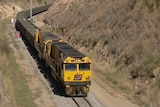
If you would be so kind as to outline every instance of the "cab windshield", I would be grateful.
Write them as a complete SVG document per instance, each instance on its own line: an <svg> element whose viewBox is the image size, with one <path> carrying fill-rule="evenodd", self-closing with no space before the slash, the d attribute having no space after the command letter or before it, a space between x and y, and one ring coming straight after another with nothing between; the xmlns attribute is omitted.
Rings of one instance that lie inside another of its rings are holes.
<svg viewBox="0 0 160 107"><path fill-rule="evenodd" d="M65 70L70 71L76 71L77 69L77 68L76 64L65 64Z"/></svg>
<svg viewBox="0 0 160 107"><path fill-rule="evenodd" d="M79 64L79 70L82 71L86 70L90 70L90 64L88 63L81 63L83 64Z"/></svg>

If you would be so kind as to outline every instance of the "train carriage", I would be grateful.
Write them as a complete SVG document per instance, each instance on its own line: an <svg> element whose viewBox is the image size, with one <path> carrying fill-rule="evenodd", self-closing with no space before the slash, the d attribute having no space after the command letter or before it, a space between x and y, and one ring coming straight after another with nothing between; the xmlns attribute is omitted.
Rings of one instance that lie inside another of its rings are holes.
<svg viewBox="0 0 160 107"><path fill-rule="evenodd" d="M43 32L29 20L28 20L30 13L29 15L29 10L25 10L23 11L18 13L17 16L17 20L15 25L17 30L21 32L21 33L28 41L38 52L40 58L44 60L47 66L51 69L51 73L52 75L55 79L63 84L66 94L70 96L87 96L88 91L89 93L89 88L91 84L91 60L83 54L68 44L62 41L59 37L55 35L50 32ZM39 13L47 10L50 5L47 5L36 8L33 9L33 15L35 15Z"/></svg>
<svg viewBox="0 0 160 107"><path fill-rule="evenodd" d="M91 60L83 54L68 44L66 43L60 42L58 43L53 43L52 46L51 53L51 57L56 63L56 72L59 78L64 85L65 87L66 93L69 95L81 95L86 96L89 90L89 87L91 83ZM55 75L54 73L53 75Z"/></svg>
<svg viewBox="0 0 160 107"><path fill-rule="evenodd" d="M48 44L52 42L58 42L62 41L62 40L52 33L50 32L38 32L40 31L36 32L34 39L34 45L36 49L39 53L40 58L42 59L42 57L45 61L47 58L47 56L46 51L50 48L48 47L47 49Z"/></svg>

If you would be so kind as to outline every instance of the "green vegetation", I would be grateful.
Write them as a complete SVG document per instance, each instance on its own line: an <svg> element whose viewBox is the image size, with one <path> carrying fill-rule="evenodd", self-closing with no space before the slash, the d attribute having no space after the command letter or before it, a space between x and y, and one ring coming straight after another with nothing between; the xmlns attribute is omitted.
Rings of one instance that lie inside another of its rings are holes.
<svg viewBox="0 0 160 107"><path fill-rule="evenodd" d="M8 46L8 42L6 36L5 37L7 30L5 29L8 29L7 26L8 21L0 21L0 33L1 31L0 38L0 49L1 51L0 56L0 63L1 67L0 70L2 73L2 75L5 82L6 80L7 86L7 92L9 97L11 101L11 105L14 107L35 107L35 104L33 103L32 96L30 92L29 88L26 83L28 83L27 82L24 76L20 70L19 71L19 66L17 65L16 60L13 54L14 53L10 47Z"/></svg>

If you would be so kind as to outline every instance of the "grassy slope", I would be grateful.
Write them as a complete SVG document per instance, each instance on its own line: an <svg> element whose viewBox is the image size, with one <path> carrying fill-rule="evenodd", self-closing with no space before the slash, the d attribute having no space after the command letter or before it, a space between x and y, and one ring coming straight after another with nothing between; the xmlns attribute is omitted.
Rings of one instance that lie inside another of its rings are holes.
<svg viewBox="0 0 160 107"><path fill-rule="evenodd" d="M46 16L45 22L52 25L52 30L59 35L63 35L63 38L67 39L69 43L80 49L83 52L87 54L92 58L93 66L93 71L106 75L105 77L108 84L110 84L116 89L122 91L120 92L126 93L129 98L133 99L137 102L143 106L148 107L152 106L157 107L160 105L159 99L160 95L158 94L160 78L159 74L160 74L159 66L160 64L160 47L159 49L160 42L160 38L159 36L160 32L159 19L160 15L159 2L158 0L113 0L85 0L69 2L68 3L63 0L55 0L53 3L53 7L49 10ZM109 67L106 67L108 62L116 71L112 71ZM100 63L94 63L98 61Z"/></svg>
<svg viewBox="0 0 160 107"><path fill-rule="evenodd" d="M10 100L8 105L12 106L13 107L36 107L36 106L33 101L32 95L30 92L29 88L26 83L28 83L27 82L24 76L20 70L19 71L19 66L17 65L16 60L14 56L14 52L12 50L9 46L9 43L5 35L6 35L7 29L7 24L10 23L8 19L4 20L0 20L0 57L0 70L2 73L3 80L4 80L6 84L5 83L4 87L5 85L4 92L7 92L2 94L8 94L5 96L8 96L9 100ZM23 0L16 0L17 5L18 5L21 7L27 8L27 4L29 7L29 3L26 2L27 3L23 4L24 2ZM1 0L0 5L2 5L8 3L15 2L15 0ZM49 2L52 0L38 0L38 3L44 3L45 1ZM2 99L0 100L4 103L6 99ZM16 45L13 40L11 41L16 47ZM33 5L37 5L37 2L34 2ZM8 32L8 35L11 35L11 32ZM7 100L6 102L8 103ZM23 3L21 2L23 1ZM7 83L7 87L6 85Z"/></svg>
<svg viewBox="0 0 160 107"><path fill-rule="evenodd" d="M26 86L26 81L21 71L19 71L19 68L17 64L16 65L16 60L13 54L12 49L10 49L8 43L7 38L3 35L6 35L7 28L6 23L7 25L8 21L2 22L1 20L0 29L1 34L0 36L1 44L0 49L1 47L1 58L0 56L1 64L1 69L3 77L7 84L7 91L9 98L11 101L11 103L12 107L35 107L35 106L32 100L31 94L27 85Z"/></svg>

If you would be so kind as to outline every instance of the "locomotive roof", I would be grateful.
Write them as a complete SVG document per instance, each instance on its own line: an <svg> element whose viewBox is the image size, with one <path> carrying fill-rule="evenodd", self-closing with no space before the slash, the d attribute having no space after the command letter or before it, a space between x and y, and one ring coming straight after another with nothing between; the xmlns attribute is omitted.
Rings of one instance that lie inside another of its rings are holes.
<svg viewBox="0 0 160 107"><path fill-rule="evenodd" d="M54 46L58 48L58 50L59 50L63 53L65 57L70 57L68 56L76 58L80 58L84 57L84 54L83 54L68 44L63 42L59 42L57 43L53 43Z"/></svg>
<svg viewBox="0 0 160 107"><path fill-rule="evenodd" d="M61 39L57 37L57 36L50 32L40 32L42 36L43 34L44 40L52 39L50 40L59 40Z"/></svg>

